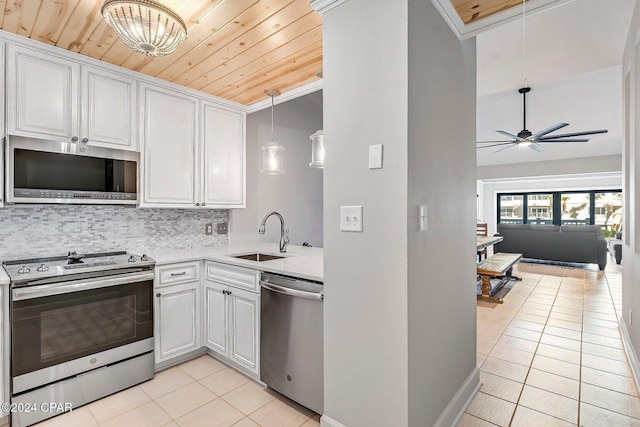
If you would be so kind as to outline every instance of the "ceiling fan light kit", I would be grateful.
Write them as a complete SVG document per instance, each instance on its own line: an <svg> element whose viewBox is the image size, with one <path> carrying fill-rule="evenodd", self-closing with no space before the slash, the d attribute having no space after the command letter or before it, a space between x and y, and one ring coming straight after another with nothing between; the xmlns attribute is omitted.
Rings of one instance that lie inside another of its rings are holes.
<svg viewBox="0 0 640 427"><path fill-rule="evenodd" d="M486 145L478 145L478 148L483 148L502 147L493 152L496 153L516 146L527 147L539 152L546 150L541 144L546 143L588 142L590 138L574 138L582 136L607 133L607 129L593 130L551 135L554 132L569 125L570 124L562 122L545 129L534 134L526 128L526 94L532 90L528 86L517 90L523 97L523 129L516 134L514 134L501 130L496 130L496 132L510 139L505 140L479 141L476 144L488 144Z"/></svg>

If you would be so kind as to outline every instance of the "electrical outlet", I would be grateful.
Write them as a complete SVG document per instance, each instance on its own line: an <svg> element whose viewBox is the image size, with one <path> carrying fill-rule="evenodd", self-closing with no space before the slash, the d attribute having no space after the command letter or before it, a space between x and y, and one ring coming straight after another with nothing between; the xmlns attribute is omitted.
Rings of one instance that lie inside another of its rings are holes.
<svg viewBox="0 0 640 427"><path fill-rule="evenodd" d="M216 231L218 235L224 235L228 234L228 223L224 222L220 223L219 222L216 226Z"/></svg>
<svg viewBox="0 0 640 427"><path fill-rule="evenodd" d="M206 223L205 226L205 234L208 235L212 235L213 233L213 224L211 223Z"/></svg>

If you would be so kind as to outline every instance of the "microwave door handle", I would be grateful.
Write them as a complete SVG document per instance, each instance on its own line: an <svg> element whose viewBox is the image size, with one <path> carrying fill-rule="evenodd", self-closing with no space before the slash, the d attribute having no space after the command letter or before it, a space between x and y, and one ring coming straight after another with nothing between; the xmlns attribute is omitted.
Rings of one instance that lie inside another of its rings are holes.
<svg viewBox="0 0 640 427"><path fill-rule="evenodd" d="M36 298L56 295L87 290L96 289L135 283L144 281L153 280L154 276L153 271L141 272L111 276L106 276L84 280L78 280L74 281L53 283L49 284L23 287L13 289L13 301L18 301Z"/></svg>

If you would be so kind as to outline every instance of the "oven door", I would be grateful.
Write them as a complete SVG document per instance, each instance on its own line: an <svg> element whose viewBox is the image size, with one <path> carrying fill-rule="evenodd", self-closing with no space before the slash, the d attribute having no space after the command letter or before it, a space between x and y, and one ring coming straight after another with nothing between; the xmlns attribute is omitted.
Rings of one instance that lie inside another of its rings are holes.
<svg viewBox="0 0 640 427"><path fill-rule="evenodd" d="M13 394L18 393L65 378L105 366L153 350L153 272L139 272L113 276L18 288L12 289L11 332L11 366Z"/></svg>

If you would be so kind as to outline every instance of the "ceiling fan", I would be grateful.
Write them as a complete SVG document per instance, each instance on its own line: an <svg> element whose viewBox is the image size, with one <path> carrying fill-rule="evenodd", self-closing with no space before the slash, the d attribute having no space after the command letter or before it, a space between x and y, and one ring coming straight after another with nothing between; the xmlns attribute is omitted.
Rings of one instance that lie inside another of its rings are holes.
<svg viewBox="0 0 640 427"><path fill-rule="evenodd" d="M515 134L510 133L502 130L496 130L496 132L511 139L505 140L479 141L476 144L489 144L487 145L480 145L476 148L480 148L503 147L493 152L494 153L518 146L528 146L532 149L539 152L546 150L541 144L548 143L588 142L590 138L576 138L588 135L607 133L606 129L550 135L554 132L569 125L568 123L560 123L538 132L534 133L526 129L526 94L532 90L528 87L523 87L517 91L523 95L523 130Z"/></svg>

